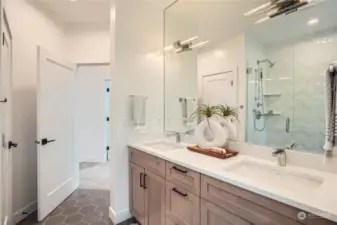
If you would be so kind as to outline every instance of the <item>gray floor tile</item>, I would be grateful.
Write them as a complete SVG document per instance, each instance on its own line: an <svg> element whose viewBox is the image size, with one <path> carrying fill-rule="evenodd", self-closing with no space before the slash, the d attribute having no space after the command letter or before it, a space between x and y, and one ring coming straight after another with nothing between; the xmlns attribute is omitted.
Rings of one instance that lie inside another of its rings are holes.
<svg viewBox="0 0 337 225"><path fill-rule="evenodd" d="M109 191L103 190L85 190L79 189L70 196L53 211L45 220L41 222L37 222L37 213L34 213L18 224L20 225L113 225L108 216L109 212Z"/></svg>

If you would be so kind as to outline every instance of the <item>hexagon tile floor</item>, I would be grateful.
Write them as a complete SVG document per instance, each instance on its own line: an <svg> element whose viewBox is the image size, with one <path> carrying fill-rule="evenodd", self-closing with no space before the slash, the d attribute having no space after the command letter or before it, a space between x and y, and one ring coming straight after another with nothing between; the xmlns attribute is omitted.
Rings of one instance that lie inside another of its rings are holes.
<svg viewBox="0 0 337 225"><path fill-rule="evenodd" d="M87 190L81 189L76 191L70 196L49 215L44 221L40 222L36 222L37 218L36 213L34 213L18 224L21 225L114 225L109 218L109 191L105 190ZM133 219L117 225L125 225L138 224Z"/></svg>

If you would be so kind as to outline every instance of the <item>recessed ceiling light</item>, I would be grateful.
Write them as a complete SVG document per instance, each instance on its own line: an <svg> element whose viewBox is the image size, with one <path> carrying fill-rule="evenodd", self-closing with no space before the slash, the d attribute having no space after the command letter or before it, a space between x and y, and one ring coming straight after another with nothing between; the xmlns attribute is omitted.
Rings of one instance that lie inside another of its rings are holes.
<svg viewBox="0 0 337 225"><path fill-rule="evenodd" d="M310 19L307 24L309 26L315 25L319 23L319 19L315 18L311 19Z"/></svg>

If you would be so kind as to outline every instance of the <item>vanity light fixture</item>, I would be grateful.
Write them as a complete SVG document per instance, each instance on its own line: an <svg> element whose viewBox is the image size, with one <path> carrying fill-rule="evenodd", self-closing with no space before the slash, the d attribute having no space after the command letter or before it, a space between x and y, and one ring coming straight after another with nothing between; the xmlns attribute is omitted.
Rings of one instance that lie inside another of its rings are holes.
<svg viewBox="0 0 337 225"><path fill-rule="evenodd" d="M172 45L166 46L164 47L164 51L171 51L175 49L176 49L176 52L180 52L185 50L191 47L192 43L192 41L193 41L198 38L198 36L194 36L194 37L189 38L183 41L177 40L179 41L177 41Z"/></svg>
<svg viewBox="0 0 337 225"><path fill-rule="evenodd" d="M209 40L200 42L195 44L193 44L193 41L200 37L196 36L193 36L195 37L192 37L183 41L177 40L174 44L169 46L165 46L164 49L165 52L174 50L176 54L177 53L180 53L190 51L192 51L194 47L195 48L201 47L203 46L209 42Z"/></svg>
<svg viewBox="0 0 337 225"><path fill-rule="evenodd" d="M260 19L256 21L255 20L255 24L258 24L266 21L270 19L270 17L265 17Z"/></svg>
<svg viewBox="0 0 337 225"><path fill-rule="evenodd" d="M192 37L186 40L180 42L182 45L187 44L193 41L199 37L197 36L193 36L195 37Z"/></svg>
<svg viewBox="0 0 337 225"><path fill-rule="evenodd" d="M313 18L311 19L307 22L308 27L309 26L312 26L318 24L319 23L319 19L317 18Z"/></svg>
<svg viewBox="0 0 337 225"><path fill-rule="evenodd" d="M268 7L272 5L272 4L271 0L270 2L266 3L251 10L245 13L244 12L244 16L249 16L262 11L266 9Z"/></svg>
<svg viewBox="0 0 337 225"><path fill-rule="evenodd" d="M269 0L268 2L261 5L245 13L244 12L244 16L253 16L262 15L262 18L258 19L254 24L258 24L266 21L275 17L276 17L283 15L287 15L298 11L304 10L324 1L325 0ZM318 19L314 19L313 21L309 21L307 25L313 25L319 23Z"/></svg>
<svg viewBox="0 0 337 225"><path fill-rule="evenodd" d="M196 44L191 46L192 49L195 48L201 47L210 42L209 41L209 40L201 42L200 42Z"/></svg>

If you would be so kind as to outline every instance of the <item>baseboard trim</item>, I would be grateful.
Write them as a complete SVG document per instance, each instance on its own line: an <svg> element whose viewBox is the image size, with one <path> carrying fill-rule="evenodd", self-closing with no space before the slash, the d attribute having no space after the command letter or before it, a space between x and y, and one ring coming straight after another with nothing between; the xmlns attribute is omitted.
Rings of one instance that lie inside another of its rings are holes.
<svg viewBox="0 0 337 225"><path fill-rule="evenodd" d="M129 210L124 210L120 212L116 213L110 206L109 209L109 216L112 221L114 224L118 224L127 220L131 218L132 217Z"/></svg>
<svg viewBox="0 0 337 225"><path fill-rule="evenodd" d="M37 211L37 201L33 201L35 202L32 202L27 205L13 214L13 221L15 225L27 217L32 213L36 211Z"/></svg>

